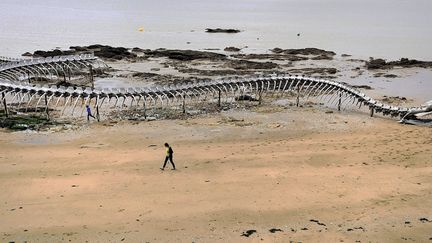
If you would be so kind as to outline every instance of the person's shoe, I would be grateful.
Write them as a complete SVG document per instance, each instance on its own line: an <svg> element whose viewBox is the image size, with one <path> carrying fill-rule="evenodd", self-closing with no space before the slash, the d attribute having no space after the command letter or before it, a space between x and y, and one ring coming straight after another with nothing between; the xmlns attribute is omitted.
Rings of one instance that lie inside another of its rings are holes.
<svg viewBox="0 0 432 243"><path fill-rule="evenodd" d="M170 170L177 170L174 168L172 169Z"/></svg>
<svg viewBox="0 0 432 243"><path fill-rule="evenodd" d="M164 169L165 168L161 168L159 169L163 171Z"/></svg>

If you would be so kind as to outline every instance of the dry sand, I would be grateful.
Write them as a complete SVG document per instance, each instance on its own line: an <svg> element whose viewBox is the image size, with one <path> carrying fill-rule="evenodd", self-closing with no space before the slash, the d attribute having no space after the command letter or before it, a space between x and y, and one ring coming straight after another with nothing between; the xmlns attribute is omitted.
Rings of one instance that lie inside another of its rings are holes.
<svg viewBox="0 0 432 243"><path fill-rule="evenodd" d="M54 133L0 132L0 242L57 242L61 241L84 242L293 242L423 242L432 240L432 132L430 128L401 125L393 120L378 118L369 118L367 114L337 113L329 114L316 110L292 108L278 112L256 112L233 111L185 120L173 120L136 123L122 122L111 126L94 123L79 130ZM172 144L178 171L158 170L165 155L162 144L166 141ZM240 236L247 230L257 230L250 237ZM282 231L269 232L274 228Z"/></svg>

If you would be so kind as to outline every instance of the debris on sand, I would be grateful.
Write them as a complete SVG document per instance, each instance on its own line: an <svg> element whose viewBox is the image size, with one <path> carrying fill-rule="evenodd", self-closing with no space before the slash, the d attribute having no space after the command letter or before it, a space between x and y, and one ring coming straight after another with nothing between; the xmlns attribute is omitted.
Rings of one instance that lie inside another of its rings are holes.
<svg viewBox="0 0 432 243"><path fill-rule="evenodd" d="M418 219L420 220L419 221L423 223L430 222L432 222L432 220L428 220L430 219L423 217Z"/></svg>
<svg viewBox="0 0 432 243"><path fill-rule="evenodd" d="M242 232L241 236L248 237L257 232L256 230L248 230L244 232Z"/></svg>
<svg viewBox="0 0 432 243"><path fill-rule="evenodd" d="M279 232L283 232L283 230L277 228L273 228L269 230L269 232L274 233Z"/></svg>
<svg viewBox="0 0 432 243"><path fill-rule="evenodd" d="M318 220L312 219L311 218L310 222L313 222L321 226L325 226L327 225L323 223Z"/></svg>

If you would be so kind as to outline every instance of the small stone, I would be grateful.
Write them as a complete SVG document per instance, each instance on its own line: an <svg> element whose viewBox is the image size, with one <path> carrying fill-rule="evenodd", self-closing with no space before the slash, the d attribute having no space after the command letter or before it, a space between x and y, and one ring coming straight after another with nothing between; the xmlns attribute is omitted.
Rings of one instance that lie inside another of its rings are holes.
<svg viewBox="0 0 432 243"><path fill-rule="evenodd" d="M277 228L273 228L269 230L269 232L274 233L279 232L283 232L283 230Z"/></svg>

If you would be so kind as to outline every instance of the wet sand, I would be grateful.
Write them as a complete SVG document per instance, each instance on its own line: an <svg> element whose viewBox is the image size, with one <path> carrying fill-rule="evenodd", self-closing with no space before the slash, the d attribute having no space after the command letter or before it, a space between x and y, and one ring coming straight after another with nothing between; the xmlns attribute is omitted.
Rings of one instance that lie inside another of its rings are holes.
<svg viewBox="0 0 432 243"><path fill-rule="evenodd" d="M83 125L79 130L54 133L1 132L0 143L0 242L56 242L61 241L84 242L288 242L402 242L409 241L426 242L432 239L432 166L432 132L430 128L401 125L393 120L369 117L363 113L326 114L322 109L291 108L278 112L258 112L232 111L184 120L171 120L135 123L127 122ZM172 144L178 171L158 170L165 155L162 144L166 141Z"/></svg>

